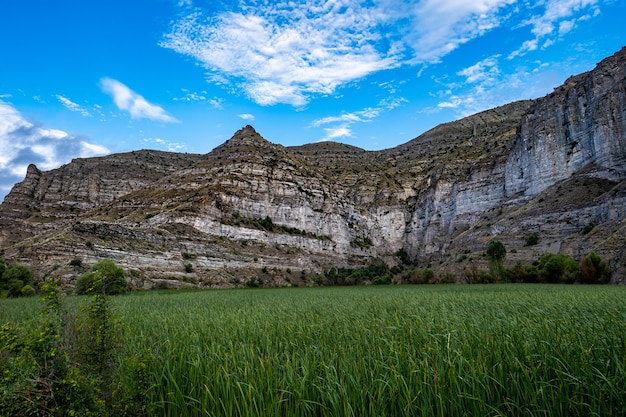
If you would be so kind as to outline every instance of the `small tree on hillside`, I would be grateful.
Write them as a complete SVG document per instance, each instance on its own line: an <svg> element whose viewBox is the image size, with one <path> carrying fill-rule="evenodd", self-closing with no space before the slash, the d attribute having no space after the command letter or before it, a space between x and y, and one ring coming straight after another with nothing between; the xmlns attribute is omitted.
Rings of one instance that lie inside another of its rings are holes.
<svg viewBox="0 0 626 417"><path fill-rule="evenodd" d="M0 267L1 272L0 277L0 293L4 296L16 297L22 295L31 295L35 292L31 285L32 283L32 274L29 268L25 266L17 264L13 264L6 267L3 261Z"/></svg>
<svg viewBox="0 0 626 417"><path fill-rule="evenodd" d="M487 246L486 254L489 259L490 271L493 276L499 281L503 275L503 269L504 260L506 256L506 249L502 243L498 240L491 240Z"/></svg>
<svg viewBox="0 0 626 417"><path fill-rule="evenodd" d="M591 252L580 261L580 278L583 283L594 284L604 284L609 282L611 274L611 272L605 261L599 256L593 252Z"/></svg>
<svg viewBox="0 0 626 417"><path fill-rule="evenodd" d="M80 276L77 282L76 291L79 294L95 294L100 293L108 295L115 295L127 292L127 283L125 277L124 270L116 265L111 259L105 259L97 262L89 272Z"/></svg>

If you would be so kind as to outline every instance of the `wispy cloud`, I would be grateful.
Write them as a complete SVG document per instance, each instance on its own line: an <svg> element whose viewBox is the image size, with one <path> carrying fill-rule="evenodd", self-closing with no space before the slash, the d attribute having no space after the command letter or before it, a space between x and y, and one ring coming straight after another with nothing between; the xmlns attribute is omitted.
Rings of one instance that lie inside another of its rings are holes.
<svg viewBox="0 0 626 417"><path fill-rule="evenodd" d="M376 2L349 0L326 2L307 0L270 2L249 0L241 2L238 10L209 15L197 10L175 22L160 44L179 53L193 57L211 71L209 78L224 83L233 82L241 85L248 96L258 104L269 105L280 103L303 106L314 96L332 94L341 86L379 71L400 66L438 62L441 58L461 45L499 26L507 19L508 8L515 0L387 0Z"/></svg>
<svg viewBox="0 0 626 417"><path fill-rule="evenodd" d="M423 0L418 2L410 2L411 20L412 25L406 38L408 42L414 51L412 61L416 63L428 63L439 62L441 58L471 40L481 36L495 28L500 26L506 21L510 11L507 6L514 4L516 0Z"/></svg>
<svg viewBox="0 0 626 417"><path fill-rule="evenodd" d="M157 105L149 103L145 98L132 90L122 83L116 80L108 78L101 78L100 83L101 90L110 95L113 99L117 107L121 110L128 111L133 119L137 119L144 118L156 121L171 123L178 122L178 120L171 116L161 107Z"/></svg>
<svg viewBox="0 0 626 417"><path fill-rule="evenodd" d="M50 129L35 125L24 118L21 114L12 104L0 100L0 198L4 196L15 183L23 179L28 165L33 163L43 170L53 169L77 157L89 157L108 154L109 150L104 147L73 136L62 130Z"/></svg>
<svg viewBox="0 0 626 417"><path fill-rule="evenodd" d="M399 97L392 97L380 101L376 107L370 107L354 112L346 112L339 115L326 117L314 120L311 124L311 127L321 127L327 125L335 125L330 127L324 128L325 134L322 140L332 140L343 137L348 137L352 136L351 126L356 123L364 123L371 122L382 113L393 109L399 106L407 100Z"/></svg>
<svg viewBox="0 0 626 417"><path fill-rule="evenodd" d="M339 88L377 72L405 65L425 68L440 61L448 54L461 46L507 24L516 30L529 27L531 36L504 53L513 58L537 49L547 48L576 27L577 23L598 14L600 0L544 0L540 2L521 2L513 0L384 0L373 2L350 0L323 1L315 0L297 0L270 2L262 0L242 0L234 4L231 10L216 13L196 8L184 8L159 45L194 58L209 71L207 77L210 82L240 89L251 99L262 106L284 103L302 108L315 96L335 94ZM519 24L520 16L533 16Z"/></svg>
<svg viewBox="0 0 626 417"><path fill-rule="evenodd" d="M522 27L526 26L530 26L533 37L525 42L517 49L510 54L508 58L512 59L532 51L552 45L557 39L573 29L578 21L586 20L599 13L598 3L602 0L548 0L545 2L540 3L536 6L537 12L533 16L522 23Z"/></svg>
<svg viewBox="0 0 626 417"><path fill-rule="evenodd" d="M158 147L163 148L171 152L179 152L187 148L184 143L176 142L169 141L162 138L148 138L144 139L144 143L157 145Z"/></svg>
<svg viewBox="0 0 626 417"><path fill-rule="evenodd" d="M255 119L255 116L251 114L246 113L244 114L239 114L238 117L244 120L246 120L250 121Z"/></svg>
<svg viewBox="0 0 626 417"><path fill-rule="evenodd" d="M378 30L390 17L378 6L367 7L354 0L336 2L286 2L264 3L249 2L239 12L227 12L214 16L206 16L200 12L196 12L176 22L160 45L196 58L223 82L234 81L241 84L246 94L259 105L285 103L300 107L306 104L310 96L331 94L341 85L380 70L394 67L400 64L399 54L403 46L393 36L383 37Z"/></svg>
<svg viewBox="0 0 626 417"><path fill-rule="evenodd" d="M82 115L86 117L91 117L92 115L89 111L80 105L72 101L68 98L57 94L56 97L60 103L68 109L68 110L79 113Z"/></svg>

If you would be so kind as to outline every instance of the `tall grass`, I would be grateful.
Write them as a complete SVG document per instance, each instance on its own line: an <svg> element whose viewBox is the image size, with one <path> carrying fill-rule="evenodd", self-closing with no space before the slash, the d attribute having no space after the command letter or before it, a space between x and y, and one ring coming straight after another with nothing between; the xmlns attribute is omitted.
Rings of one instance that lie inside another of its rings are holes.
<svg viewBox="0 0 626 417"><path fill-rule="evenodd" d="M626 287L519 285L479 286L409 286L161 292L134 294L113 299L118 316L128 325L125 345L128 352L147 352L154 357L149 370L153 385L145 397L164 416L478 416L588 416L625 415L626 406Z"/></svg>

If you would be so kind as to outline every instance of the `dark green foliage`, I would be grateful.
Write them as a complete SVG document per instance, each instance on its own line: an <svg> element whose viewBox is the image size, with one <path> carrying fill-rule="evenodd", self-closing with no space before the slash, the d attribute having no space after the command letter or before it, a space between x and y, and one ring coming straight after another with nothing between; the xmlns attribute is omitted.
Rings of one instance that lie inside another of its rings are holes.
<svg viewBox="0 0 626 417"><path fill-rule="evenodd" d="M30 327L18 328L6 323L0 327L0 416L99 416L145 416L154 415L145 397L154 384L150 378L147 362L155 362L155 358L147 353L140 358L133 352L122 352L120 332L122 328L114 318L107 297L101 293L90 296L81 308L81 315L72 315L63 307L59 280L50 280L43 283L42 288L44 307L36 322Z"/></svg>
<svg viewBox="0 0 626 417"><path fill-rule="evenodd" d="M486 253L489 260L490 269L491 273L495 278L496 280L500 281L503 277L504 270L503 265L504 260L506 256L506 249L502 243L498 240L491 240L487 246Z"/></svg>
<svg viewBox="0 0 626 417"><path fill-rule="evenodd" d="M506 249L501 241L495 240L491 240L487 246L486 253L489 259L494 261L501 262L505 259L506 255Z"/></svg>
<svg viewBox="0 0 626 417"><path fill-rule="evenodd" d="M593 223L589 223L584 226L581 231L582 231L583 234L587 234L589 233L595 228L595 224L592 222Z"/></svg>
<svg viewBox="0 0 626 417"><path fill-rule="evenodd" d="M411 271L404 276L404 281L411 284L425 284L432 283L434 278L434 271L428 268L422 268L416 269Z"/></svg>
<svg viewBox="0 0 626 417"><path fill-rule="evenodd" d="M240 226L276 233L281 233L300 236L304 236L324 240L331 240L330 236L323 235L319 235L296 228L282 225L275 224L268 215L264 219L244 217L234 212L231 218L221 218L220 220L223 224L236 226Z"/></svg>
<svg viewBox="0 0 626 417"><path fill-rule="evenodd" d="M193 272L193 265L190 263L186 263L184 266L185 271L186 273L190 273Z"/></svg>
<svg viewBox="0 0 626 417"><path fill-rule="evenodd" d="M547 253L542 255L539 261L538 274L538 282L555 283L573 283L579 278L579 267L577 262L572 258L566 255L560 254L553 254Z"/></svg>
<svg viewBox="0 0 626 417"><path fill-rule="evenodd" d="M92 377L79 372L78 368L72 361L70 356L71 350L64 339L64 330L68 322L62 310L59 289L59 281L44 282L42 287L44 307L39 317L39 322L29 331L23 331L14 327L7 323L0 328L0 367L3 371L0 389L0 415L5 416L37 415L42 416L98 416L103 415L104 404L97 397Z"/></svg>
<svg viewBox="0 0 626 417"><path fill-rule="evenodd" d="M525 265L518 261L512 268L505 270L505 277L508 282L519 283L532 283L537 282L538 270L536 266L530 265Z"/></svg>
<svg viewBox="0 0 626 417"><path fill-rule="evenodd" d="M582 283L591 284L604 284L609 282L611 274L611 272L605 261L599 256L593 252L591 252L581 260L580 267L580 278Z"/></svg>
<svg viewBox="0 0 626 417"><path fill-rule="evenodd" d="M17 297L27 295L33 295L29 288L25 291L21 291L26 285L32 289L32 274L29 268L25 266L17 264L14 264L6 266L3 260L0 266L2 272L0 275L0 295L3 297Z"/></svg>
<svg viewBox="0 0 626 417"><path fill-rule="evenodd" d="M82 267L82 260L80 259L74 258L76 259L72 259L69 264L72 266Z"/></svg>
<svg viewBox="0 0 626 417"><path fill-rule="evenodd" d="M115 295L127 292L127 283L125 277L124 270L116 265L111 259L105 259L97 262L90 271L80 276L76 285L76 292L79 294L92 294L101 293L109 295Z"/></svg>
<svg viewBox="0 0 626 417"><path fill-rule="evenodd" d="M391 283L391 271L384 261L375 258L367 267L357 268L331 268L325 275L325 283L328 285L358 285L368 282L376 284L387 284Z"/></svg>
<svg viewBox="0 0 626 417"><path fill-rule="evenodd" d="M363 248L367 248L373 246L373 244L372 240L368 237L357 237L351 241L350 244L353 247Z"/></svg>
<svg viewBox="0 0 626 417"><path fill-rule="evenodd" d="M403 265L411 265L414 263L413 262L408 254L404 249L401 249L396 252L396 256L398 256Z"/></svg>
<svg viewBox="0 0 626 417"><path fill-rule="evenodd" d="M538 237L537 233L533 233L527 237L526 240L526 246L533 246L537 244L538 242Z"/></svg>

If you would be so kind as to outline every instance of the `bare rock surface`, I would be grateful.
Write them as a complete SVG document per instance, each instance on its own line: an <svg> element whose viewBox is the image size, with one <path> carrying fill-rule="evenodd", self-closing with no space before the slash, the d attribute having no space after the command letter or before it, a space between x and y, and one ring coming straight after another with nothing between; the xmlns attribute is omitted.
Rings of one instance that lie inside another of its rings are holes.
<svg viewBox="0 0 626 417"><path fill-rule="evenodd" d="M500 239L510 252L506 262L533 262L544 252L565 253L577 259L594 250L611 264L614 283L626 280L626 51L622 49L587 73L574 76L544 98L516 102L437 127L396 148L373 152L330 141L288 148L271 143L248 125L206 155L181 154L147 150L78 160L46 173L31 165L24 180L13 188L0 206L0 247L7 261L28 264L39 278L55 274L71 285L87 266L108 257L126 269L131 284L136 288L235 287L246 285L307 285L313 276L334 267L358 267L378 257L393 266L401 253L440 274L452 274L461 282L469 269L485 268L484 249L490 239ZM535 232L539 244L526 247L526 238ZM69 266L72 259L80 259L85 267Z"/></svg>

